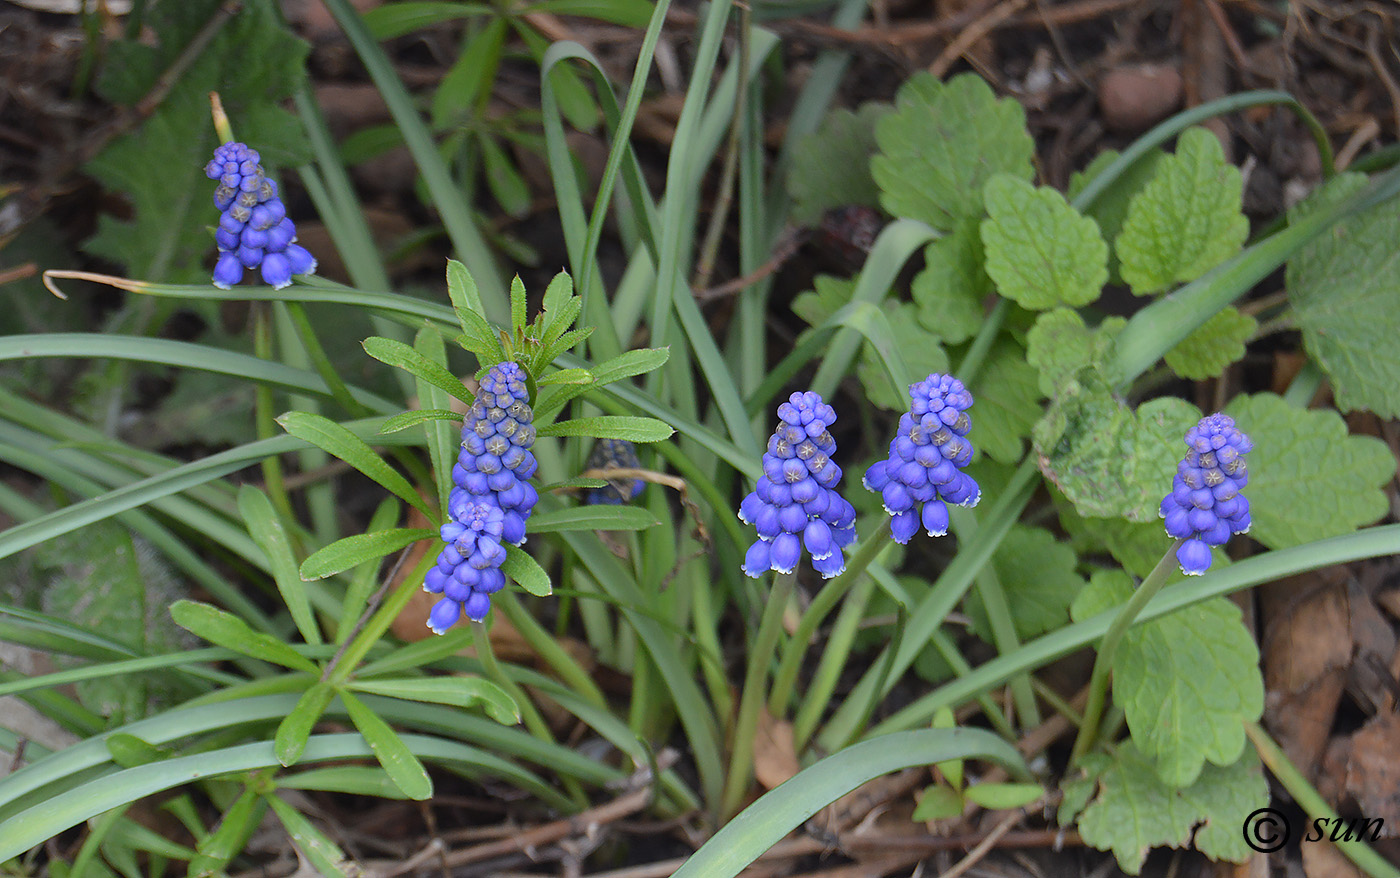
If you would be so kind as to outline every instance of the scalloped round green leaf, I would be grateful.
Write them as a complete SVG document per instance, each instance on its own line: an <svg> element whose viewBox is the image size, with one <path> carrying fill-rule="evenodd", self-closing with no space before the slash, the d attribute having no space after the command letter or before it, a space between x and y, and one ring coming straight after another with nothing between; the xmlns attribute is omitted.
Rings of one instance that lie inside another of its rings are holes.
<svg viewBox="0 0 1400 878"><path fill-rule="evenodd" d="M946 236L925 247L925 267L911 281L911 298L919 306L918 321L945 344L959 344L974 335L985 318L983 301L992 288L992 283L983 266L983 249L978 223L969 220L958 223Z"/></svg>
<svg viewBox="0 0 1400 878"><path fill-rule="evenodd" d="M1252 523L1250 535L1271 549L1281 549L1351 532L1384 516L1390 507L1383 489L1396 474L1396 462L1385 442L1373 437L1349 435L1344 420L1333 410L1303 410L1290 405L1279 396L1267 393L1237 397L1224 409L1255 444L1247 459L1249 483L1242 493L1250 500Z"/></svg>
<svg viewBox="0 0 1400 878"><path fill-rule="evenodd" d="M1208 765L1188 788L1173 788L1161 782L1151 761L1129 741L1120 744L1113 757L1094 753L1083 761L1097 777L1096 799L1079 815L1079 830L1085 842L1099 850L1112 850L1120 867L1129 874L1138 874L1150 848L1161 846L1184 848L1194 840L1197 849L1214 859L1244 862L1251 854L1239 829L1250 812L1269 803L1269 789L1257 757L1248 749L1242 759L1227 767Z"/></svg>
<svg viewBox="0 0 1400 878"><path fill-rule="evenodd" d="M1004 337L997 340L989 351L983 367L971 383L975 404L970 414L974 425L974 446L982 453L1001 463L1018 463L1022 457L1024 439L1029 438L1034 425L1043 413L1036 372L1026 361L1022 347L1010 338Z"/></svg>
<svg viewBox="0 0 1400 878"><path fill-rule="evenodd" d="M985 252L985 269L1000 294L1031 310L1043 310L1061 305L1080 306L1097 300L1108 279L1108 248L1095 221L1078 213L1059 192L1048 187L1036 187L1023 180L1004 174L990 178L984 190L988 218L982 222L980 232Z"/></svg>
<svg viewBox="0 0 1400 878"><path fill-rule="evenodd" d="M1179 136L1175 153L1158 160L1150 181L1131 199L1123 225L1114 243L1123 278L1137 296L1162 291L1175 283L1194 280L1239 251L1248 235L1248 222L1242 212L1242 175L1238 169L1226 163L1219 140L1204 128L1190 128Z"/></svg>
<svg viewBox="0 0 1400 878"><path fill-rule="evenodd" d="M1200 380L1220 375L1229 365L1243 358L1245 351L1245 344L1253 335L1259 325L1254 317L1242 313L1233 306L1227 306L1195 330L1164 355L1165 362L1178 376L1193 380Z"/></svg>
<svg viewBox="0 0 1400 878"><path fill-rule="evenodd" d="M1171 787L1185 787L1194 782L1207 762L1225 767L1238 760L1246 745L1243 723L1257 721L1263 711L1264 691L1257 646L1242 621L1239 608L1227 599L1214 598L1131 628L1124 636L1113 666L1113 701L1123 708L1135 745L1153 760L1159 778ZM1127 576L1114 570L1096 573L1073 609L1076 621L1128 601L1134 588Z"/></svg>
<svg viewBox="0 0 1400 878"><path fill-rule="evenodd" d="M877 150L875 131L878 122L894 110L890 104L868 101L855 112L840 107L828 113L818 130L799 139L794 147L787 180L787 190L793 201L792 220L803 225L817 224L827 210L848 205L879 206L879 190L869 170L871 157Z"/></svg>
<svg viewBox="0 0 1400 878"><path fill-rule="evenodd" d="M1085 517L1123 518L1140 523L1156 519L1161 499L1170 489L1177 464L1186 451L1182 440L1187 429L1200 420L1200 411L1183 400L1169 397L1148 401L1135 412L1118 399L1096 373L1086 368L1065 385L1032 431L1040 468Z"/></svg>
<svg viewBox="0 0 1400 878"><path fill-rule="evenodd" d="M1126 319L1114 316L1104 318L1097 327L1089 329L1078 312L1068 308L1059 308L1040 313L1027 336L1027 362L1038 371L1040 391L1049 398L1055 396L1060 386L1071 379L1081 368L1101 365L1107 361L1112 352L1114 338L1126 323Z"/></svg>
<svg viewBox="0 0 1400 878"><path fill-rule="evenodd" d="M1085 580L1076 573L1077 557L1073 549L1046 529L1016 524L1012 526L993 556L992 563L1005 594L1017 635L1023 641L1063 625L1068 621L1070 604L1085 586ZM974 589L964 598L964 609L975 632L986 641L992 642L991 629L979 591Z"/></svg>
<svg viewBox="0 0 1400 878"><path fill-rule="evenodd" d="M1400 237L1400 199L1392 199L1333 225L1300 250L1287 264L1285 287L1307 351L1329 377L1340 409L1369 410L1384 418L1400 417L1400 317L1400 250L1394 244ZM1295 209L1294 219L1346 199L1366 186L1366 177L1360 174L1341 174Z"/></svg>
<svg viewBox="0 0 1400 878"><path fill-rule="evenodd" d="M997 99L988 85L975 74L962 74L943 83L922 72L909 79L897 93L895 112L884 117L876 127L876 136L881 152L871 159L871 173L881 190L880 203L893 216L920 220L940 230L952 230L960 220L980 218L983 214L982 187L989 178L1000 171L1028 181L1033 177L1034 142L1027 130L1024 109L1012 98Z"/></svg>

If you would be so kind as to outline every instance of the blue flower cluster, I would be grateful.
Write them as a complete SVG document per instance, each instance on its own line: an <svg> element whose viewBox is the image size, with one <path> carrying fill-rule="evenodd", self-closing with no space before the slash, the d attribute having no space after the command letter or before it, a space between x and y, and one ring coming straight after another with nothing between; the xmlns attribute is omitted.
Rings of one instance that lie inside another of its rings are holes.
<svg viewBox="0 0 1400 878"><path fill-rule="evenodd" d="M260 269L265 282L277 289L290 285L292 275L315 273L316 261L306 249L296 244L295 228L278 196L276 184L265 176L258 152L241 143L229 142L217 148L213 160L206 165L205 176L220 183L214 194L214 203L222 213L216 233L216 241L220 254L213 273L213 285L225 290L242 280L245 269Z"/></svg>
<svg viewBox="0 0 1400 878"><path fill-rule="evenodd" d="M526 522L538 500L538 492L527 481L538 467L530 450L536 435L523 368L511 361L493 366L481 380L479 391L463 425L461 451L452 472L454 486L449 495L447 522L440 528L440 536L447 544L425 577L424 590L445 596L431 609L428 624L438 634L446 632L464 613L469 619L482 620L490 610L490 595L505 587L505 575L499 568L507 555L502 543L523 544Z"/></svg>
<svg viewBox="0 0 1400 878"><path fill-rule="evenodd" d="M606 470L611 468L640 469L640 463L633 443L628 440L603 438L597 441L587 461L586 468L592 470ZM593 504L620 505L636 498L644 489L645 483L641 478L627 479L609 479L609 486L589 490L586 495L586 503Z"/></svg>
<svg viewBox="0 0 1400 878"><path fill-rule="evenodd" d="M966 410L973 405L973 397L959 379L936 373L910 387L911 409L901 417L895 439L890 443L888 459L870 466L863 479L864 487L881 495L884 509L892 516L891 533L896 541L905 545L918 528L920 520L930 536L941 536L947 533L949 518L946 502L961 506L976 506L981 492L974 478L961 471L971 459L974 448L966 437L972 425ZM922 504L921 514L915 513L916 504Z"/></svg>
<svg viewBox="0 0 1400 878"><path fill-rule="evenodd" d="M842 471L832 459L836 446L829 429L836 419L835 412L816 392L795 393L776 410L780 420L762 458L764 474L753 491L741 503L738 518L757 527L759 538L747 551L743 569L748 576L759 577L769 569L785 573L793 572L800 558L803 545L811 555L814 567L825 579L838 575L845 569L844 548L854 540L854 507L836 492Z"/></svg>
<svg viewBox="0 0 1400 878"><path fill-rule="evenodd" d="M1190 450L1178 466L1171 492L1161 501L1160 510L1168 535L1184 541L1175 553L1182 570L1186 575L1199 575L1208 570L1212 562L1210 547L1223 545L1232 534L1247 533L1251 523L1248 500L1240 492L1249 480L1243 455L1254 448L1250 438L1237 428L1231 417L1213 413L1186 432L1185 441Z"/></svg>

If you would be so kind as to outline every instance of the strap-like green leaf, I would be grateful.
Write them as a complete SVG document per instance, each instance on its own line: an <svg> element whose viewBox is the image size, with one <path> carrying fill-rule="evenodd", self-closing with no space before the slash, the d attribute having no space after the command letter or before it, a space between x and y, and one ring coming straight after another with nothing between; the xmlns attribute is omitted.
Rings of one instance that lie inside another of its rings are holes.
<svg viewBox="0 0 1400 878"><path fill-rule="evenodd" d="M562 384L573 385L590 385L596 383L594 377L587 369L572 368L559 370L545 375L537 380L537 386L558 385Z"/></svg>
<svg viewBox="0 0 1400 878"><path fill-rule="evenodd" d="M662 441L674 434L674 429L664 422L653 418L633 416L597 416L574 419L550 424L538 430L538 436L582 436L600 438L622 439L642 443Z"/></svg>
<svg viewBox="0 0 1400 878"><path fill-rule="evenodd" d="M322 579L355 567L364 562L380 559L419 540L436 536L436 531L418 528L384 530L371 533L353 535L339 540L315 552L300 566L300 576L306 580Z"/></svg>
<svg viewBox="0 0 1400 878"><path fill-rule="evenodd" d="M406 478L388 465L368 444L344 427L322 416L305 412L288 412L277 419L287 432L324 450L347 463L432 518L433 512Z"/></svg>
<svg viewBox="0 0 1400 878"><path fill-rule="evenodd" d="M319 670L312 661L302 656L285 643L267 634L255 631L237 616L207 604L180 599L171 606L170 613L176 624L207 641L239 653L294 669L315 673Z"/></svg>
<svg viewBox="0 0 1400 878"><path fill-rule="evenodd" d="M468 403L473 400L473 396L461 381L442 365L429 359L413 347L395 340L376 336L365 339L362 345L370 356L384 363L401 369L445 391L456 398Z"/></svg>
<svg viewBox="0 0 1400 878"><path fill-rule="evenodd" d="M242 850L253 830L260 821L265 807L264 801L253 790L245 789L224 814L217 828L198 845L198 853L189 863L187 878L210 878L222 874L233 857Z"/></svg>
<svg viewBox="0 0 1400 878"><path fill-rule="evenodd" d="M629 350L592 368L595 384L607 384L626 378L650 372L665 364L669 358L669 347Z"/></svg>
<svg viewBox="0 0 1400 878"><path fill-rule="evenodd" d="M504 573L531 594L542 597L552 595L552 586L548 575L534 558L520 548L508 545L506 558L501 567Z"/></svg>
<svg viewBox="0 0 1400 878"><path fill-rule="evenodd" d="M364 873L351 862L337 845L320 831L297 809L274 794L267 794L265 798L279 818L299 850L304 854L316 873L327 878L351 878Z"/></svg>
<svg viewBox="0 0 1400 878"><path fill-rule="evenodd" d="M336 690L328 681L317 681L303 693L292 710L278 726L274 739L274 753L283 767L297 763L304 751L312 729L336 694Z"/></svg>
<svg viewBox="0 0 1400 878"><path fill-rule="evenodd" d="M303 639L309 644L318 644L323 642L303 581L297 571L297 561L283 524L266 493L246 483L239 490L238 507L251 535L266 555L276 584Z"/></svg>
<svg viewBox="0 0 1400 878"><path fill-rule="evenodd" d="M520 713L512 697L498 685L482 677L470 676L451 676L358 680L349 683L350 688L382 696L468 708L480 705L496 721L510 726L520 722Z"/></svg>
<svg viewBox="0 0 1400 878"><path fill-rule="evenodd" d="M600 530L627 531L642 530L659 524L657 518L647 510L639 507L598 504L549 511L533 515L528 523L531 534L580 530Z"/></svg>
<svg viewBox="0 0 1400 878"><path fill-rule="evenodd" d="M402 740L384 720L351 693L343 691L339 694L353 722L373 751L378 761L393 782L410 798L423 801L432 795L432 782L422 764L409 750Z"/></svg>

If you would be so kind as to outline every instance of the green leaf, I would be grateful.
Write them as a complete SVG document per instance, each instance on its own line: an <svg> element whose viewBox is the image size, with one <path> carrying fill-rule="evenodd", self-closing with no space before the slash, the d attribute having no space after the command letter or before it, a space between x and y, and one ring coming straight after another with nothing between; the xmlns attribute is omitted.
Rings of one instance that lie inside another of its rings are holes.
<svg viewBox="0 0 1400 878"><path fill-rule="evenodd" d="M1176 153L1158 160L1150 181L1132 198L1115 246L1123 278L1137 296L1162 291L1175 283L1193 281L1240 250L1248 234L1248 222L1242 213L1242 176L1238 169L1226 163L1220 141L1204 128L1190 128L1178 137Z"/></svg>
<svg viewBox="0 0 1400 878"><path fill-rule="evenodd" d="M814 328L825 323L842 307L851 301L855 288L854 280L822 274L818 274L813 280L813 289L799 294L794 298L791 307L793 312Z"/></svg>
<svg viewBox="0 0 1400 878"><path fill-rule="evenodd" d="M1035 802L1044 796L1046 792L1044 788L1037 784L1025 783L982 783L973 785L964 791L965 798L989 810L1007 810L1025 807Z"/></svg>
<svg viewBox="0 0 1400 878"><path fill-rule="evenodd" d="M336 541L315 552L302 563L298 574L306 581L322 579L345 571L371 560L378 560L420 540L437 537L437 531L423 528L404 529L392 529L349 536Z"/></svg>
<svg viewBox="0 0 1400 878"><path fill-rule="evenodd" d="M309 644L318 644L323 642L304 584L297 571L297 561L283 523L267 495L253 485L244 484L238 492L238 509L246 524L249 532L266 556L277 587L303 639Z"/></svg>
<svg viewBox="0 0 1400 878"><path fill-rule="evenodd" d="M1112 850L1121 868L1129 874L1138 874L1149 850L1159 845L1182 849L1194 841L1197 849L1213 859L1243 862L1251 855L1240 829L1249 813L1269 803L1269 790L1256 755L1247 749L1243 758L1228 767L1207 766L1188 788L1174 788L1162 783L1150 761L1130 741L1120 744L1113 758L1094 753L1083 760L1091 775L1097 775L1097 796L1079 817L1079 830L1085 842L1100 850Z"/></svg>
<svg viewBox="0 0 1400 878"><path fill-rule="evenodd" d="M282 823L299 851L303 854L316 873L326 878L353 878L363 874L363 870L353 863L335 843L321 832L300 812L275 794L268 794L265 798Z"/></svg>
<svg viewBox="0 0 1400 878"><path fill-rule="evenodd" d="M1338 407L1344 410L1370 410L1385 420L1400 416L1400 358L1395 340L1400 336L1400 252L1394 245L1400 238L1400 200L1392 199L1341 221L1311 241L1286 266L1286 288L1307 352L1330 378ZM1342 174L1297 208L1294 220L1348 198L1367 185L1363 174Z"/></svg>
<svg viewBox="0 0 1400 878"><path fill-rule="evenodd" d="M665 364L669 358L669 347L645 348L626 351L591 368L595 384L601 386L623 379L651 372Z"/></svg>
<svg viewBox="0 0 1400 878"><path fill-rule="evenodd" d="M1245 351L1245 342L1252 337L1259 324L1252 316L1240 313L1233 305L1226 307L1180 342L1163 356L1166 363L1179 377L1196 380L1218 376L1231 364L1243 358Z"/></svg>
<svg viewBox="0 0 1400 878"><path fill-rule="evenodd" d="M494 11L490 5L464 2L420 2L416 0L405 0L401 2L376 7L363 12L364 23L376 40L385 41L409 34L414 31L462 18L490 14Z"/></svg>
<svg viewBox="0 0 1400 878"><path fill-rule="evenodd" d="M649 511L642 508L624 505L595 504L550 511L533 515L528 522L530 534L578 530L636 531L659 525L659 520Z"/></svg>
<svg viewBox="0 0 1400 878"><path fill-rule="evenodd" d="M433 96L431 111L432 126L435 130L443 131L467 121L479 106L483 105L498 71L507 30L507 22L504 17L494 16L469 38L451 68L443 75Z"/></svg>
<svg viewBox="0 0 1400 878"><path fill-rule="evenodd" d="M265 812L265 801L251 789L245 789L223 815L217 828L198 843L197 854L189 863L187 878L212 878L222 874L234 856L241 852Z"/></svg>
<svg viewBox="0 0 1400 878"><path fill-rule="evenodd" d="M533 557L518 547L506 546L507 556L501 567L502 571L529 593L541 597L546 597L552 594L552 585L548 575Z"/></svg>
<svg viewBox="0 0 1400 878"><path fill-rule="evenodd" d="M407 479L392 468L364 441L342 426L318 414L294 411L286 413L276 420L287 432L324 450L347 463L422 512L431 519L435 514Z"/></svg>
<svg viewBox="0 0 1400 878"><path fill-rule="evenodd" d="M1043 310L1060 305L1078 306L1097 301L1108 278L1107 268L1108 250L1095 221L1076 212L1055 189L1036 186L1010 175L1002 174L991 178L984 189L988 218L981 223L980 232L985 252L985 269L1000 294L1029 309Z"/></svg>
<svg viewBox="0 0 1400 878"><path fill-rule="evenodd" d="M1114 340L1127 321L1120 317L1106 317L1095 329L1088 328L1080 314L1072 309L1060 308L1040 313L1028 335L1026 361L1039 373L1039 389L1046 396L1054 398L1061 387L1071 381L1080 370L1086 367L1098 368L1107 363L1113 352Z"/></svg>
<svg viewBox="0 0 1400 878"><path fill-rule="evenodd" d="M1130 201L1147 183L1155 172L1157 164L1166 154L1156 149L1149 151L1134 162L1105 190L1083 212L1097 223L1105 241L1113 241L1117 238L1127 214ZM1110 149L1098 154L1083 171L1072 174L1066 195L1073 204L1081 190L1119 157L1118 151ZM1108 265L1111 279L1115 282L1121 281L1121 266L1115 251L1111 251Z"/></svg>
<svg viewBox="0 0 1400 878"><path fill-rule="evenodd" d="M946 344L956 344L974 336L985 318L984 300L992 290L992 283L984 268L983 246L978 223L966 219L960 222L945 236L925 247L925 267L911 281L911 296L919 308L918 321Z"/></svg>
<svg viewBox="0 0 1400 878"><path fill-rule="evenodd" d="M982 185L996 173L1004 172L1026 181L1032 179L1034 143L1026 128L1024 109L1013 99L997 99L984 81L973 74L961 74L944 83L922 72L906 82L897 93L895 112L884 117L876 126L876 138L882 152L871 159L871 174L881 190L881 205L893 216L920 220L939 230L952 231L960 220L977 219L983 215Z"/></svg>
<svg viewBox="0 0 1400 878"><path fill-rule="evenodd" d="M1223 767L1235 763L1247 747L1243 724L1259 719L1263 709L1264 689L1255 640L1242 622L1240 608L1225 598L1214 598L1129 629L1122 641L1113 666L1113 701L1123 708L1135 747L1154 762L1159 779L1170 787L1185 787L1194 782L1207 762ZM1076 622L1128 601L1134 588L1128 576L1118 571L1099 571L1072 608Z"/></svg>
<svg viewBox="0 0 1400 878"><path fill-rule="evenodd" d="M46 541L32 555L32 570L16 571L6 578L20 593L36 595L45 614L86 630L104 634L140 655L176 651L186 648L185 638L167 616L167 606L188 591L162 557L118 521L102 521ZM139 673L78 682L76 689L80 704L116 725L138 720L181 696L171 677L156 673ZM72 665L61 649L50 650L61 669Z"/></svg>
<svg viewBox="0 0 1400 878"><path fill-rule="evenodd" d="M1004 590L1018 637L1023 641L1066 624L1070 605L1085 586L1085 580L1076 573L1077 557L1072 548L1045 529L1017 524L1007 534L993 556L993 566ZM964 598L964 607L974 631L987 642L992 642L991 629L979 592L974 589Z"/></svg>
<svg viewBox="0 0 1400 878"><path fill-rule="evenodd" d="M1385 489L1395 474L1396 462L1384 441L1373 437L1348 435L1346 423L1334 410L1303 410L1287 404L1281 397L1267 393L1237 397L1224 409L1255 444L1247 459L1249 483L1243 492L1250 502L1252 525L1250 535L1270 548L1281 549L1351 532L1384 516L1390 510Z"/></svg>
<svg viewBox="0 0 1400 878"><path fill-rule="evenodd" d="M890 104L866 102L855 113L841 107L828 113L818 130L803 136L794 145L787 180L787 191L793 202L792 221L801 225L816 225L828 210L849 205L879 207L879 190L869 170L872 156L877 150L875 131L878 122L894 110ZM841 173L832 173L833 169L841 169Z"/></svg>
<svg viewBox="0 0 1400 878"><path fill-rule="evenodd" d="M1052 489L1061 525L1072 538L1074 548L1081 555L1107 552L1128 572L1140 578L1147 576L1172 545L1172 538L1167 535L1160 519L1144 522L1133 522L1120 518L1083 518L1061 493Z"/></svg>
<svg viewBox="0 0 1400 878"><path fill-rule="evenodd" d="M511 329L513 334L522 333L527 324L527 294L523 283L518 274L513 277L510 287L509 295L511 316Z"/></svg>
<svg viewBox="0 0 1400 878"><path fill-rule="evenodd" d="M925 789L911 817L914 822L925 822L949 818L960 815L963 810L964 802L958 791L946 785L936 784Z"/></svg>
<svg viewBox="0 0 1400 878"><path fill-rule="evenodd" d="M237 616L207 604L182 599L171 606L170 613L176 624L209 642L235 651L239 653L294 669L318 674L319 669L314 662L302 656L282 641L269 635L255 631Z"/></svg>
<svg viewBox="0 0 1400 878"><path fill-rule="evenodd" d="M485 312L476 283L462 262L449 258L447 262L446 281L450 300L465 334L489 348L494 348L494 356L482 357L484 364L500 362L505 359L494 334L485 318Z"/></svg>
<svg viewBox="0 0 1400 878"><path fill-rule="evenodd" d="M382 768L358 765L340 765L331 767L312 769L292 774L283 774L277 778L278 789L301 789L360 795L391 799L407 799L405 793L390 779Z"/></svg>
<svg viewBox="0 0 1400 878"><path fill-rule="evenodd" d="M1033 426L1042 415L1036 372L1027 362L1022 348L1012 338L1004 337L994 342L983 367L969 387L976 401L970 414L976 429L975 448L993 459L1005 463L1019 463L1022 457L1023 439L1030 437Z"/></svg>
<svg viewBox="0 0 1400 878"><path fill-rule="evenodd" d="M274 738L274 752L279 762L284 766L290 766L298 761L305 750L311 731L337 693L335 688L330 682L318 680L301 695L292 710L278 726Z"/></svg>
<svg viewBox="0 0 1400 878"><path fill-rule="evenodd" d="M519 709L511 696L498 685L482 677L470 676L428 677L357 679L348 684L352 689L388 697L467 708L481 707L496 721L506 725L514 725L520 721Z"/></svg>
<svg viewBox="0 0 1400 878"><path fill-rule="evenodd" d="M209 230L219 219L211 200L215 184L202 173L217 144L209 118L209 92L218 91L238 137L260 151L266 171L310 160L301 123L279 105L305 81L306 44L281 25L279 12L270 4L245 4L184 62L140 125L114 141L83 168L109 191L122 193L127 220L101 214L97 234L87 241L84 249L124 266L129 276L164 282L209 283L205 262L214 249ZM171 69L223 5L217 0L190 0L149 5L143 38L104 43L106 62L97 86L104 96L116 104L135 105L155 89L162 74ZM147 33L159 41L151 45L144 37Z"/></svg>
<svg viewBox="0 0 1400 878"><path fill-rule="evenodd" d="M352 721L370 747L385 772L399 789L411 799L424 800L432 796L433 785L423 765L388 724L358 698L346 691L341 691L340 697Z"/></svg>
<svg viewBox="0 0 1400 878"><path fill-rule="evenodd" d="M581 368L571 368L554 371L538 379L537 386L546 386L559 384L578 385L591 385L595 383L595 379L589 370Z"/></svg>
<svg viewBox="0 0 1400 878"><path fill-rule="evenodd" d="M419 409L402 412L385 420L378 432L386 435L431 421L456 421L459 425L463 420L463 414L445 409L433 409L423 410Z"/></svg>
<svg viewBox="0 0 1400 878"><path fill-rule="evenodd" d="M541 302L541 310L537 317L546 333L552 331L555 339L568 329L568 325L558 326L556 330L560 310L573 298L573 287L571 275L564 271L560 271L551 280L547 286Z"/></svg>
<svg viewBox="0 0 1400 878"><path fill-rule="evenodd" d="M898 411L908 410L910 403L908 385L934 372L948 372L949 364L947 354L934 336L919 323L915 305L885 300L879 307L869 303L855 303L873 318L860 328L866 339L856 371L870 401L881 408Z"/></svg>
<svg viewBox="0 0 1400 878"><path fill-rule="evenodd" d="M361 344L368 355L388 365L401 369L463 401L469 403L473 400L473 395L458 378L440 364L431 360L412 347L399 341L375 336L365 339Z"/></svg>
<svg viewBox="0 0 1400 878"><path fill-rule="evenodd" d="M595 416L557 422L538 429L537 436L582 436L596 438L622 439L638 443L649 443L662 441L673 435L674 429L664 422L654 418L635 416Z"/></svg>
<svg viewBox="0 0 1400 878"><path fill-rule="evenodd" d="M135 735L115 731L102 739L114 763L123 768L129 768L161 761L173 755L173 751L153 745Z"/></svg>
<svg viewBox="0 0 1400 878"><path fill-rule="evenodd" d="M1118 400L1094 370L1084 370L1066 384L1032 432L1041 471L1055 484L1085 517L1124 518L1137 522L1156 520L1161 499L1169 490L1176 466L1185 452L1183 436L1201 417L1199 410L1183 400L1167 397L1148 401L1135 412Z"/></svg>
<svg viewBox="0 0 1400 878"><path fill-rule="evenodd" d="M529 187L512 160L495 137L487 134L475 138L480 147L485 181L493 197L507 214L516 219L523 219L530 211L531 195ZM523 312L520 321L514 326L518 329L526 326Z"/></svg>

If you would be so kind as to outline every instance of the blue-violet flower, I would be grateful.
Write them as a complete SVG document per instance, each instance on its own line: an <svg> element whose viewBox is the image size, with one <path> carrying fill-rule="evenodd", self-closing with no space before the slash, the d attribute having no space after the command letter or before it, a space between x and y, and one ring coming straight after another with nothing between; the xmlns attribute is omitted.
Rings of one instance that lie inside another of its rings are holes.
<svg viewBox="0 0 1400 878"><path fill-rule="evenodd" d="M1237 428L1231 417L1217 413L1204 418L1186 432L1185 441L1189 450L1178 466L1171 491L1163 500L1159 509L1169 535L1183 541L1175 556L1186 575L1201 575L1212 563L1210 547L1223 545L1232 534L1247 533L1251 523L1248 499L1239 491L1249 482L1243 455L1254 448L1249 437Z"/></svg>
<svg viewBox="0 0 1400 878"><path fill-rule="evenodd" d="M585 467L591 470L605 470L613 468L640 469L640 463L633 443L626 440L604 438L597 440ZM588 490L585 501L590 504L620 505L636 498L644 489L645 483L641 478L626 479L609 479L609 486Z"/></svg>
<svg viewBox="0 0 1400 878"><path fill-rule="evenodd" d="M448 545L441 551L435 567L425 576L424 590L445 596L432 609L428 624L436 633L443 633L463 615L475 620L483 620L490 608L489 596L503 587L506 581L500 567L506 555L503 543L519 545L525 541L525 524L538 500L537 490L526 481L536 472L537 462L530 450L536 434L523 368L511 361L493 366L483 378L475 400L463 423L461 451L452 472L454 484L448 498L448 519L441 527L440 536Z"/></svg>
<svg viewBox="0 0 1400 878"><path fill-rule="evenodd" d="M206 177L220 182L214 194L214 204L222 212L215 238L220 254L213 273L213 284L224 290L241 281L245 269L260 269L265 282L279 289L290 284L293 274L314 274L317 262L306 249L296 244L295 228L278 196L276 183L265 176L258 152L241 143L229 142L217 148L213 160L205 166Z"/></svg>
<svg viewBox="0 0 1400 878"><path fill-rule="evenodd" d="M757 578L769 569L789 574L796 568L803 545L812 556L813 566L825 579L838 575L845 569L843 549L854 540L855 509L836 491L842 472L832 459L836 446L829 429L836 419L835 412L817 393L794 393L776 410L780 419L762 459L764 473L753 492L743 499L737 517L756 527L759 538L747 551L743 567L745 574Z"/></svg>
<svg viewBox="0 0 1400 878"><path fill-rule="evenodd" d="M980 500L980 488L972 477L961 471L971 459L974 449L967 436L972 424L966 410L973 405L973 397L958 378L936 373L910 386L911 409L901 417L895 439L890 443L888 459L870 466L862 481L866 488L881 495L884 509L892 516L891 535L898 542L905 545L922 523L930 536L941 536L947 533L949 514L946 504L971 507Z"/></svg>

